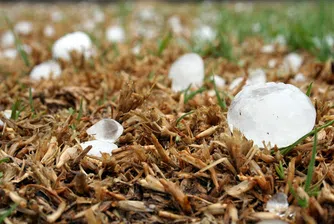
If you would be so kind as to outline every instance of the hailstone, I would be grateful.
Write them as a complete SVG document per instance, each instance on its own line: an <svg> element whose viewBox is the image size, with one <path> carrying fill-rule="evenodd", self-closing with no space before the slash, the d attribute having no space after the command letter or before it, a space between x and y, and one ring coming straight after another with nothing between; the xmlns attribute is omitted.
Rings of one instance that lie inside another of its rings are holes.
<svg viewBox="0 0 334 224"><path fill-rule="evenodd" d="M297 73L303 62L303 58L299 55L296 53L290 53L284 58L283 62L283 66L285 70L290 71L294 73Z"/></svg>
<svg viewBox="0 0 334 224"><path fill-rule="evenodd" d="M7 47L12 46L15 44L15 37L13 33L14 32L8 31L6 31L2 36L1 40L1 44L3 47Z"/></svg>
<svg viewBox="0 0 334 224"><path fill-rule="evenodd" d="M33 24L31 22L25 21L20 21L22 22L18 22L14 27L15 32L19 33L17 34L27 35L31 33L33 28Z"/></svg>
<svg viewBox="0 0 334 224"><path fill-rule="evenodd" d="M35 66L30 73L30 79L37 81L41 80L42 79L47 79L51 77L52 76L53 78L58 77L61 73L61 69L60 65L57 62L50 60L48 61L47 61Z"/></svg>
<svg viewBox="0 0 334 224"><path fill-rule="evenodd" d="M125 34L124 30L121 26L117 25L116 25L109 27L106 32L106 37L108 41L115 43L120 43L125 41Z"/></svg>
<svg viewBox="0 0 334 224"><path fill-rule="evenodd" d="M284 147L291 144L312 130L315 124L316 115L316 111L310 99L296 87L289 84L268 82L270 83L245 86L234 98L228 111L227 118L229 127L231 131L235 128L240 130L248 140L253 140L256 145L261 146L263 141L268 142L279 147Z"/></svg>
<svg viewBox="0 0 334 224"><path fill-rule="evenodd" d="M12 110L6 110L2 112L5 118L10 119L12 112ZM0 120L0 126L3 126L4 124L2 120Z"/></svg>
<svg viewBox="0 0 334 224"><path fill-rule="evenodd" d="M172 65L170 69L168 77L169 76L172 80L172 90L175 91L180 91L184 90L190 85L192 85L201 86L203 82L204 76L204 63L202 59L198 54L194 53L187 53L176 60Z"/></svg>
<svg viewBox="0 0 334 224"><path fill-rule="evenodd" d="M67 34L59 39L55 42L52 48L52 54L55 59L61 59L69 61L71 59L70 54L72 51L76 51L77 53L84 54L85 57L90 57L93 51L92 42L88 35L82 32L78 31L79 32L75 32Z"/></svg>
<svg viewBox="0 0 334 224"><path fill-rule="evenodd" d="M112 150L116 149L119 147L115 144L114 144L117 140L122 134L124 129L123 126L116 121L112 119L103 119L98 122L86 130L87 134L93 136L96 140L87 141L80 144L82 148L85 148L91 144L92 148L88 153L88 155L99 156L100 156L100 152L107 153L112 153Z"/></svg>

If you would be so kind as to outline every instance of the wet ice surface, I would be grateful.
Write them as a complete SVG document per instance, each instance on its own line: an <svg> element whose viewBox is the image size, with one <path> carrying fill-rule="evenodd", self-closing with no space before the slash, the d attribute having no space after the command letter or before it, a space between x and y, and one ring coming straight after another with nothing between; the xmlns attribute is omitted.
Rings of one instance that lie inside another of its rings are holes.
<svg viewBox="0 0 334 224"><path fill-rule="evenodd" d="M52 48L52 54L55 59L71 60L70 59L70 54L73 50L80 54L84 54L85 58L91 56L93 50L92 43L88 35L82 32L77 31L79 32L70 33L65 35L57 40L54 44Z"/></svg>
<svg viewBox="0 0 334 224"><path fill-rule="evenodd" d="M120 137L123 132L124 129L123 128L118 122L112 119L103 119L101 120L89 128L86 131L88 135L91 135L95 137L95 139L100 140L104 140L112 142L114 142Z"/></svg>
<svg viewBox="0 0 334 224"><path fill-rule="evenodd" d="M121 124L120 124L116 121L112 119L103 119L98 122L89 128L86 131L88 135L90 135L94 136L96 140L93 140L81 143L82 148L85 148L91 144L92 148L88 153L88 155L99 156L100 156L100 152L107 153L111 153L112 151L113 150L118 148L118 146L113 142L116 142L118 138L122 135L124 129L123 128Z"/></svg>
<svg viewBox="0 0 334 224"><path fill-rule="evenodd" d="M185 89L190 85L201 86L203 82L204 76L204 63L202 59L198 54L193 53L189 53L182 56L175 61L172 65L170 69L168 77L169 76L172 80L172 90L175 91L181 91Z"/></svg>
<svg viewBox="0 0 334 224"><path fill-rule="evenodd" d="M231 131L235 128L240 130L244 134L247 139L253 140L255 145L262 146L262 141L270 142L272 146L284 147L293 143L301 137L311 131L315 124L316 114L315 108L309 98L295 86L289 84L269 82L271 83L245 86L236 96L232 102L227 115L228 123Z"/></svg>
<svg viewBox="0 0 334 224"><path fill-rule="evenodd" d="M267 202L265 209L266 210L270 212L280 216L284 214L287 210L289 206L287 198L287 195L281 192L277 193Z"/></svg>

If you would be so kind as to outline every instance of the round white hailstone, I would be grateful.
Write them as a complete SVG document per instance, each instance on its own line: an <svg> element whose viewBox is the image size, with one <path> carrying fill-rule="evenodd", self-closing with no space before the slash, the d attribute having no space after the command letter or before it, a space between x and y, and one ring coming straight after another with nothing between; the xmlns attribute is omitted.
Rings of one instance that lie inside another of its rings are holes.
<svg viewBox="0 0 334 224"><path fill-rule="evenodd" d="M51 14L51 20L55 22L59 22L59 21L63 20L64 17L62 12L58 11L53 11Z"/></svg>
<svg viewBox="0 0 334 224"><path fill-rule="evenodd" d="M205 25L201 25L201 26L197 28L194 32L194 37L199 40L204 41L213 41L216 37L216 33L213 29L212 27Z"/></svg>
<svg viewBox="0 0 334 224"><path fill-rule="evenodd" d="M111 142L107 141L96 140L92 140L90 141L84 142L80 144L83 149L84 149L89 146L92 146L91 150L86 154L88 155L101 157L101 153L106 153L110 154L113 150L118 148L119 147L115 144Z"/></svg>
<svg viewBox="0 0 334 224"><path fill-rule="evenodd" d="M266 204L265 210L280 216L284 214L287 210L289 206L287 198L287 195L281 192L274 194L273 196Z"/></svg>
<svg viewBox="0 0 334 224"><path fill-rule="evenodd" d="M239 86L242 81L243 81L243 77L239 77L235 79L234 79L229 86L229 90L232 90Z"/></svg>
<svg viewBox="0 0 334 224"><path fill-rule="evenodd" d="M7 31L2 35L1 44L4 47L9 47L14 45L15 43L15 37L13 33L14 32L8 31Z"/></svg>
<svg viewBox="0 0 334 224"><path fill-rule="evenodd" d="M5 49L0 55L2 58L11 59L15 59L17 56L17 50L13 48L7 48L9 49Z"/></svg>
<svg viewBox="0 0 334 224"><path fill-rule="evenodd" d="M330 35L326 35L325 39L329 47L333 47L334 45L334 37Z"/></svg>
<svg viewBox="0 0 334 224"><path fill-rule="evenodd" d="M103 12L104 11L99 10L95 10L93 16L93 20L98 23L100 23L104 21L105 20L105 16Z"/></svg>
<svg viewBox="0 0 334 224"><path fill-rule="evenodd" d="M262 28L260 23L254 23L252 26L252 31L255 33L257 33L261 31L261 27Z"/></svg>
<svg viewBox="0 0 334 224"><path fill-rule="evenodd" d="M140 54L141 46L138 44L132 48L132 53L135 55L139 55Z"/></svg>
<svg viewBox="0 0 334 224"><path fill-rule="evenodd" d="M270 54L274 52L275 50L275 46L271 44L267 45L264 45L261 49L262 54L263 53Z"/></svg>
<svg viewBox="0 0 334 224"><path fill-rule="evenodd" d="M75 32L67 34L59 39L55 42L52 48L52 53L53 57L57 59L61 59L69 61L71 59L70 54L72 51L76 51L78 53L86 55L84 56L88 58L93 50L92 43L88 35L82 32L78 31L79 32Z"/></svg>
<svg viewBox="0 0 334 224"><path fill-rule="evenodd" d="M41 80L42 79L48 79L51 77L55 78L56 77L60 76L61 72L61 68L59 64L57 62L50 60L51 61L47 61L35 66L30 73L30 79L37 81Z"/></svg>
<svg viewBox="0 0 334 224"><path fill-rule="evenodd" d="M15 32L17 32L19 34L26 35L30 34L33 28L33 26L31 22L25 21L20 21L22 22L18 22L14 27Z"/></svg>
<svg viewBox="0 0 334 224"><path fill-rule="evenodd" d="M260 69L256 69L254 70L250 70L249 73L249 77L246 83L248 85L262 84L266 83L266 72L265 74L264 70Z"/></svg>
<svg viewBox="0 0 334 224"><path fill-rule="evenodd" d="M168 77L169 76L172 80L172 90L175 91L181 91L185 89L190 85L192 85L201 86L203 82L204 76L204 63L202 59L198 54L194 53L187 53L176 60L172 65L170 69Z"/></svg>
<svg viewBox="0 0 334 224"><path fill-rule="evenodd" d="M285 69L294 73L297 73L303 62L303 58L299 55L296 53L291 53L286 56L285 57L283 61L283 65L284 69Z"/></svg>
<svg viewBox="0 0 334 224"><path fill-rule="evenodd" d="M103 119L98 122L89 128L86 131L88 135L92 135L98 140L102 140L112 142L116 142L117 139L122 135L123 131L123 126L116 121L112 119Z"/></svg>
<svg viewBox="0 0 334 224"><path fill-rule="evenodd" d="M84 30L89 31L95 30L93 29L97 26L96 25L95 21L88 19L87 20L83 22L82 26Z"/></svg>
<svg viewBox="0 0 334 224"><path fill-rule="evenodd" d="M314 127L316 116L316 111L310 99L296 87L289 84L268 82L270 83L246 86L234 98L228 111L227 118L229 126L231 131L235 128L240 130L248 140L253 140L255 145L262 146L262 141L268 142L279 147L284 147L291 144L310 131Z"/></svg>
<svg viewBox="0 0 334 224"><path fill-rule="evenodd" d="M108 41L115 43L120 43L125 41L125 34L124 30L121 26L117 25L116 25L109 27L106 32L106 37Z"/></svg>
<svg viewBox="0 0 334 224"><path fill-rule="evenodd" d="M226 83L226 80L218 75L214 75L210 77L210 80L214 81L212 80L214 80L216 86L222 88L220 87L224 87Z"/></svg>
<svg viewBox="0 0 334 224"><path fill-rule="evenodd" d="M284 35L280 34L279 36L278 34L274 40L274 43L276 43L282 46L285 46L287 42L287 41Z"/></svg>
<svg viewBox="0 0 334 224"><path fill-rule="evenodd" d="M269 220L265 220L255 223L258 224L289 224L286 222L281 220L275 219L271 219Z"/></svg>
<svg viewBox="0 0 334 224"><path fill-rule="evenodd" d="M182 26L180 18L177 16L173 16L168 19L168 23L171 28L173 32L173 33L177 34L181 34L183 29Z"/></svg>
<svg viewBox="0 0 334 224"><path fill-rule="evenodd" d="M299 82L305 82L306 81L306 77L303 75L305 74L299 73L296 75L295 74L294 81Z"/></svg>
<svg viewBox="0 0 334 224"><path fill-rule="evenodd" d="M53 26L49 25L48 25L46 26L45 27L43 31L44 35L44 36L49 37L53 37L55 34L55 30Z"/></svg>
<svg viewBox="0 0 334 224"><path fill-rule="evenodd" d="M268 67L270 68L274 68L276 66L277 62L277 60L275 59L270 59L268 62Z"/></svg>
<svg viewBox="0 0 334 224"><path fill-rule="evenodd" d="M5 118L10 119L12 112L12 110L6 110L2 112ZM2 120L0 120L0 126L3 126L4 124Z"/></svg>
<svg viewBox="0 0 334 224"><path fill-rule="evenodd" d="M144 21L146 21L153 20L156 16L154 9L151 7L147 7L143 8L143 9L139 11L139 18Z"/></svg>

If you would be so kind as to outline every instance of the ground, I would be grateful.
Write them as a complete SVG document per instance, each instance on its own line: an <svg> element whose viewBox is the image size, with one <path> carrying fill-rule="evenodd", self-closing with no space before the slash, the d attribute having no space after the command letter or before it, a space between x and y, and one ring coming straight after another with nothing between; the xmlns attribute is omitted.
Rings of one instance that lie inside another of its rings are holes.
<svg viewBox="0 0 334 224"><path fill-rule="evenodd" d="M334 223L333 151L334 147L334 86L333 42L334 38L333 2L281 4L242 3L226 4L205 2L200 4L131 3L96 5L85 4L4 4L0 6L3 16L0 20L0 34L15 30L15 42L10 46L3 42L0 46L0 111L11 110L10 119L1 112L0 117L4 124L0 128L0 223L192 223L255 223L261 220L280 219L288 223ZM246 83L250 70L259 68L266 72L266 81L291 83L309 95L317 111L315 129L291 146L284 148L254 145L237 131L231 132L228 127L226 115L233 98ZM53 43L67 33L80 30L87 33L93 42L93 57L86 58L76 52L72 52L70 61L58 60L62 68L61 76L35 81L29 75L34 66L51 59ZM205 79L202 87L193 87L181 92L173 92L168 74L171 65L179 56L194 51L203 57L205 65ZM116 143L119 148L101 157L86 156L91 147L81 148L80 143L92 139L85 130L103 118L112 118L121 123L125 130ZM267 202L278 192L283 192L288 198L289 206L281 212L265 210ZM111 43L105 35L107 27L116 23L126 31L124 41ZM284 59L292 51L302 58L301 67L296 70L284 67ZM28 34L14 29L19 20L34 24ZM214 73L226 80L225 86L217 86L210 78ZM174 15L182 26L179 30L170 20ZM232 89L230 84L239 76L243 80ZM47 24L55 29L52 35L44 30ZM10 48L17 54L12 57L3 53ZM210 27L201 32L196 29L203 25Z"/></svg>

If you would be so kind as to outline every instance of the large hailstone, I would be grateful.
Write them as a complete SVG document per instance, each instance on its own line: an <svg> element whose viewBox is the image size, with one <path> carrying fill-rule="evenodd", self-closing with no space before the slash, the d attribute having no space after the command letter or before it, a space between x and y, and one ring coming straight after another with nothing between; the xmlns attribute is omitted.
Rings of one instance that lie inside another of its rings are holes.
<svg viewBox="0 0 334 224"><path fill-rule="evenodd" d="M198 54L194 53L187 53L176 60L172 65L170 69L168 77L169 76L172 80L172 90L175 91L181 91L185 89L190 85L192 85L201 86L203 82L204 76L204 63L202 59Z"/></svg>
<svg viewBox="0 0 334 224"><path fill-rule="evenodd" d="M67 34L59 39L55 42L52 48L52 54L55 59L62 59L68 61L71 59L70 53L75 50L77 53L84 54L85 57L90 57L93 51L92 43L91 40L88 35L82 32L78 31L79 32L75 32Z"/></svg>
<svg viewBox="0 0 334 224"><path fill-rule="evenodd" d="M268 82L270 83L245 86L234 98L228 112L227 117L228 123L231 131L235 128L240 130L244 134L246 138L254 141L254 144L261 146L263 141L268 142L279 147L284 147L290 145L310 131L314 127L316 116L315 108L309 98L295 86L289 84Z"/></svg>
<svg viewBox="0 0 334 224"><path fill-rule="evenodd" d="M84 148L91 145L92 149L88 152L88 155L99 156L100 156L101 151L103 153L111 153L112 151L113 150L118 148L119 147L115 144L114 144L117 140L122 134L124 129L123 128L121 124L120 124L116 121L112 119L103 119L98 122L89 128L86 131L88 135L94 136L96 140L93 140L81 143L81 147Z"/></svg>
<svg viewBox="0 0 334 224"><path fill-rule="evenodd" d="M125 34L124 30L121 26L117 25L114 25L109 27L106 32L106 37L109 42L116 43L120 43L125 41Z"/></svg>
<svg viewBox="0 0 334 224"><path fill-rule="evenodd" d="M56 77L60 76L61 72L61 68L59 64L57 62L50 60L51 61L47 61L35 66L30 73L30 79L37 81L41 80L42 79L47 79L51 77L55 78Z"/></svg>

